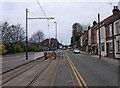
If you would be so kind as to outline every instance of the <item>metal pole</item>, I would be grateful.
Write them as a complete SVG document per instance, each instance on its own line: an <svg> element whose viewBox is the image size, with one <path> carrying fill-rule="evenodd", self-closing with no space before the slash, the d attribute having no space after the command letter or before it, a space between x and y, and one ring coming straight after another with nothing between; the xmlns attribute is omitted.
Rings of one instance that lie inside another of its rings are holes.
<svg viewBox="0 0 120 88"><path fill-rule="evenodd" d="M48 24L48 28L49 36L49 50L51 50L51 42L50 33L49 24L49 20L47 20Z"/></svg>
<svg viewBox="0 0 120 88"><path fill-rule="evenodd" d="M100 14L98 12L98 18L99 30L99 59L101 59L101 44L100 31Z"/></svg>
<svg viewBox="0 0 120 88"><path fill-rule="evenodd" d="M55 32L56 36L55 37L56 39L56 50L57 48L57 22L53 22L55 23L56 34Z"/></svg>
<svg viewBox="0 0 120 88"><path fill-rule="evenodd" d="M57 38L57 21L56 23L56 40Z"/></svg>
<svg viewBox="0 0 120 88"><path fill-rule="evenodd" d="M28 9L26 9L26 60L28 60Z"/></svg>

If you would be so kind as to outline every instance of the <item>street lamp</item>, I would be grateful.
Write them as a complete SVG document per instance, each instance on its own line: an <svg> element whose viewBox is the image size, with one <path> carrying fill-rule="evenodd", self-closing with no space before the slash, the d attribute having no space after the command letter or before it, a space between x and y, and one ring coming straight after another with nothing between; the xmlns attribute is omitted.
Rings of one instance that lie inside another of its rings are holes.
<svg viewBox="0 0 120 88"><path fill-rule="evenodd" d="M53 22L55 23L56 34L55 32L56 36L55 37L56 39L56 50L57 48L57 22Z"/></svg>

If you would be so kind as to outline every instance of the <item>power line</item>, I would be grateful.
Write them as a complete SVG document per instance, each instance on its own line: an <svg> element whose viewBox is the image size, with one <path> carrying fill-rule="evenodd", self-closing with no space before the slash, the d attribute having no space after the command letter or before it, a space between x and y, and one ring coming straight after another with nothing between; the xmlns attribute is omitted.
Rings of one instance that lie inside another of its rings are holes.
<svg viewBox="0 0 120 88"><path fill-rule="evenodd" d="M37 1L37 2L44 15L46 18L48 18L47 17L41 5L38 0ZM49 48L50 46L50 34L49 23L49 19L47 19L48 29L49 33Z"/></svg>

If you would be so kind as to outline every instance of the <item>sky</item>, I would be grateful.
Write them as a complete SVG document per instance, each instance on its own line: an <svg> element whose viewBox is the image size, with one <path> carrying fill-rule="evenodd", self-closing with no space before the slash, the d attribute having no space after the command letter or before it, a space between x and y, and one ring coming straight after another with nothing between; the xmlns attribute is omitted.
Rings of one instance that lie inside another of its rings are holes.
<svg viewBox="0 0 120 88"><path fill-rule="evenodd" d="M39 30L43 31L43 34L44 32L46 38L52 37L55 38L55 20L57 23L57 36L58 40L64 44L70 44L70 40L72 35L72 25L75 23L79 23L82 25L91 25L92 27L92 22L96 20L97 22L97 14L100 13L101 19L102 20L112 14L112 10L114 5L118 5L118 1L120 1L120 0L81 0L42 0L38 0L42 7L47 17L53 17L56 19L50 20L49 21L49 29L48 26L48 21L45 19L40 19L34 20L36 19L28 20L28 35L30 38L32 34ZM37 17L35 18L41 17L45 17L37 2L37 0L1 0L0 3L0 11L2 11L2 13L0 13L0 18L1 16L0 22L4 22L7 21L11 24L15 24L20 23L23 28L24 26L24 31L25 29L25 11L27 7L28 9L28 17Z"/></svg>

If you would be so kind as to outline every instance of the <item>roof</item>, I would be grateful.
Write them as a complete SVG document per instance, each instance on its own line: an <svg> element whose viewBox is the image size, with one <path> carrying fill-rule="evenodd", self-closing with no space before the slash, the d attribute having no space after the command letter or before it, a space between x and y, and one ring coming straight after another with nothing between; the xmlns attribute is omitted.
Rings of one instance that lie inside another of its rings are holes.
<svg viewBox="0 0 120 88"><path fill-rule="evenodd" d="M104 22L105 27L106 26L114 22L119 19L120 19L120 15L116 15L118 16L111 15L111 16L105 19Z"/></svg>

